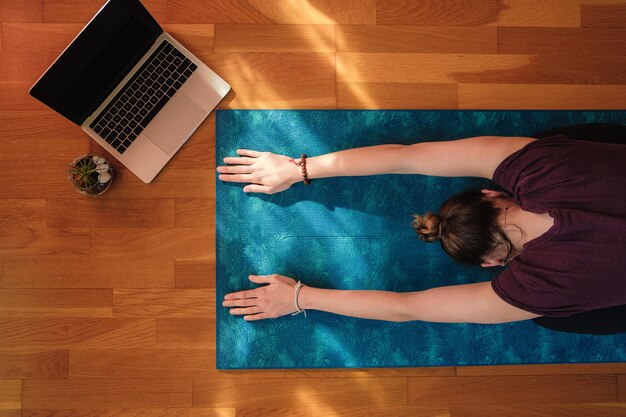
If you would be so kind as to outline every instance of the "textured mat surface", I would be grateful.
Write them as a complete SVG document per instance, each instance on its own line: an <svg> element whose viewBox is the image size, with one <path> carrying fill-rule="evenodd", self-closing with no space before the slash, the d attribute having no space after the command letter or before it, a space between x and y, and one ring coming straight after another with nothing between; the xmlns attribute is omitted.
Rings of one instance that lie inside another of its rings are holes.
<svg viewBox="0 0 626 417"><path fill-rule="evenodd" d="M312 286L341 289L376 289L405 292L438 286L489 280L498 272L457 265L445 255L438 244L426 244L419 241L410 226L411 214L438 209L441 203L456 192L490 185L489 181L466 178L441 178L413 175L386 175L374 177L334 178L314 181L310 187L299 184L284 192L271 196L246 195L241 190L242 186L217 182L216 222L217 254L217 363L218 369L382 367L607 362L626 361L626 335L605 336L573 335L545 330L530 321L499 325L411 323L394 323L350 318L314 311L306 318L302 315L250 323L231 315L220 303L226 293L255 287L246 279L249 274L281 274L297 278ZM625 122L626 112L612 111L217 111L216 157L219 162L240 147L296 156L304 152L311 156L348 148L386 143L410 144L419 141L445 140L482 135L530 135L549 128L572 124L594 122Z"/></svg>

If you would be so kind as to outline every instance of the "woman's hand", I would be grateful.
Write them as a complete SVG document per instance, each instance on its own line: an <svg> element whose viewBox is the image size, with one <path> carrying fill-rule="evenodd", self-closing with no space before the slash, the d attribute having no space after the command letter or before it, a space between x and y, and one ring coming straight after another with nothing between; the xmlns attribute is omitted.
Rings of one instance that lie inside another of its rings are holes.
<svg viewBox="0 0 626 417"><path fill-rule="evenodd" d="M249 290L232 293L226 295L223 302L223 307L231 307L230 313L233 315L244 315L244 319L248 321L252 321L270 318L277 318L297 311L294 301L294 294L296 281L290 278L279 275L271 275L263 276L249 275L250 281L259 284L269 284L264 286Z"/></svg>
<svg viewBox="0 0 626 417"><path fill-rule="evenodd" d="M270 194L278 193L287 189L292 185L302 179L300 168L294 163L292 158L268 152L260 152L249 150L241 149L236 151L239 157L228 157L224 158L224 163L229 164L228 166L218 166L217 170L220 174L218 178L225 182L249 183L243 189L244 192L250 192Z"/></svg>

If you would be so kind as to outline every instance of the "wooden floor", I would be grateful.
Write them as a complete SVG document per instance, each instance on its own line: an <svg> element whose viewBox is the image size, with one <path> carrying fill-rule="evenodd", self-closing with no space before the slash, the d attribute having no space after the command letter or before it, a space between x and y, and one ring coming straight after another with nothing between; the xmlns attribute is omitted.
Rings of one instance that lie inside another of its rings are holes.
<svg viewBox="0 0 626 417"><path fill-rule="evenodd" d="M215 201L214 114L210 117L153 183L147 186L115 162L116 182L102 198L88 199L75 193L66 178L67 164L86 151L105 153L75 126L28 96L28 88L98 9L102 0L0 0L0 416L74 417L387 416L473 417L478 416L626 416L626 364L555 366L454 367L414 369L219 372L215 370ZM234 87L221 108L307 109L384 108L451 109L626 109L626 1L602 0L146 0L147 7L164 26Z"/></svg>

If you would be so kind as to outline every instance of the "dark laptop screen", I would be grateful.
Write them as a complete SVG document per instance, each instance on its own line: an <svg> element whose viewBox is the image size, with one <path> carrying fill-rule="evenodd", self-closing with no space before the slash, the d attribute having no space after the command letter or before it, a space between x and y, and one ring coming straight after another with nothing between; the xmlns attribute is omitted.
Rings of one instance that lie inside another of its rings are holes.
<svg viewBox="0 0 626 417"><path fill-rule="evenodd" d="M30 91L31 95L40 100L72 121L80 125L103 101L146 52L162 32L161 28L143 6L136 0L110 0Z"/></svg>

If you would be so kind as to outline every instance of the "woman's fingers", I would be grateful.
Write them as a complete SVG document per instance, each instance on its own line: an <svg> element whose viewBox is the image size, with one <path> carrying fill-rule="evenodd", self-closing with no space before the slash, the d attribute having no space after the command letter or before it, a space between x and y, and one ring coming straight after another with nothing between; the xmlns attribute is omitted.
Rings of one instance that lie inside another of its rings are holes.
<svg viewBox="0 0 626 417"><path fill-rule="evenodd" d="M222 175L217 176L221 181L228 182L237 182L241 183L245 182L249 183L252 182L252 176L249 174L226 174Z"/></svg>
<svg viewBox="0 0 626 417"><path fill-rule="evenodd" d="M246 156L254 158L260 157L262 154L261 152L250 150L243 149L239 149L235 152L240 155L242 156Z"/></svg>
<svg viewBox="0 0 626 417"><path fill-rule="evenodd" d="M233 166L221 166L217 167L217 172L221 173L230 174L248 174L252 172L253 170L251 166L247 165L235 165Z"/></svg>
<svg viewBox="0 0 626 417"><path fill-rule="evenodd" d="M260 308L256 306L252 306L254 307L240 308L234 308L230 310L230 314L233 315L250 315L257 314L262 312Z"/></svg>
<svg viewBox="0 0 626 417"><path fill-rule="evenodd" d="M256 184L250 184L252 185L248 185L243 188L243 191L247 193L260 193L271 194L272 192L270 187Z"/></svg>
<svg viewBox="0 0 626 417"><path fill-rule="evenodd" d="M265 313L257 313L259 314L250 315L246 315L242 318L247 321L254 321L271 318L271 317L269 314Z"/></svg>
<svg viewBox="0 0 626 417"><path fill-rule="evenodd" d="M224 163L234 165L249 165L254 164L255 160L254 158L244 157L227 157L223 159Z"/></svg>

